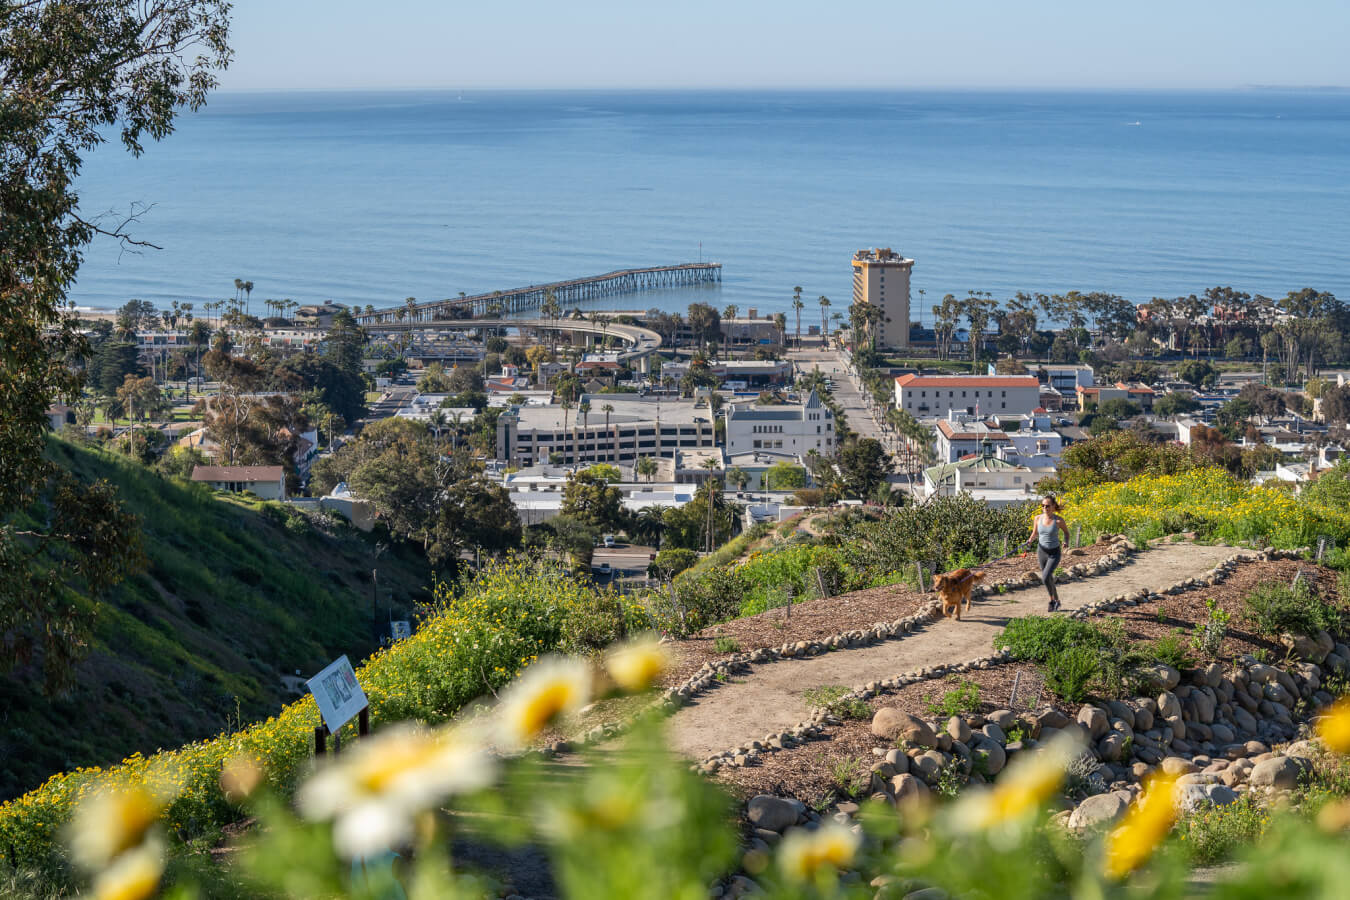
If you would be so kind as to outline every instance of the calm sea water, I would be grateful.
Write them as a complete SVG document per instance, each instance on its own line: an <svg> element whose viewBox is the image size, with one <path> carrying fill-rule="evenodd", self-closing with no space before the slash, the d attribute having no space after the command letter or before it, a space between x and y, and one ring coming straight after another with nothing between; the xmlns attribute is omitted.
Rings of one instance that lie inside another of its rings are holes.
<svg viewBox="0 0 1350 900"><path fill-rule="evenodd" d="M912 288L926 290L926 307L946 292L1108 290L1136 299L1196 292L1218 283L1272 295L1311 285L1350 298L1350 95L1342 93L436 93L221 94L137 161L110 146L92 158L79 181L86 212L153 203L137 234L166 248L131 256L105 244L90 252L71 296L80 304L110 306L132 299L202 301L230 296L236 276L253 281L255 309L265 297L393 305L410 296L426 300L591 274L623 267L711 259L725 265L721 286L617 298L612 307L680 309L693 299L769 311L786 309L794 284L846 307L851 293L850 254L863 246L891 246L916 259Z"/></svg>

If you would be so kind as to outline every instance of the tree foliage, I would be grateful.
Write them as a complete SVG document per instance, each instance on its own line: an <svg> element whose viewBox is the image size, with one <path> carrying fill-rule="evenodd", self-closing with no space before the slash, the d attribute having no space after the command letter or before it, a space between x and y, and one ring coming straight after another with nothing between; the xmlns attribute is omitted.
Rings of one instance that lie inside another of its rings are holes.
<svg viewBox="0 0 1350 900"><path fill-rule="evenodd" d="M179 109L200 106L215 83L214 72L228 64L226 3L216 0L166 0L151 4L120 0L37 0L0 7L0 244L0 563L0 664L9 665L41 652L50 685L57 686L82 647L90 613L76 608L65 588L96 594L136 566L135 522L123 513L110 486L81 484L43 459L46 410L57 398L75 399L81 380L67 361L87 357L87 346L66 301L66 288L75 281L84 248L100 233L125 242L133 213L120 222L86 218L81 212L75 183L85 156L115 135L130 153L140 154L144 138L159 139L170 133ZM14 524L22 509L38 513L22 526Z"/></svg>

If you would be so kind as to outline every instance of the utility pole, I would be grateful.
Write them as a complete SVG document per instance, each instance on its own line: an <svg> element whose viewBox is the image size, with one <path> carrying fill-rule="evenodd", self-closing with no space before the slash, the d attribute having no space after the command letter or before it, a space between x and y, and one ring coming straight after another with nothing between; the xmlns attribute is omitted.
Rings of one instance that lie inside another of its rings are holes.
<svg viewBox="0 0 1350 900"><path fill-rule="evenodd" d="M379 629L377 611L378 583L378 569L372 569L372 635L377 638Z"/></svg>

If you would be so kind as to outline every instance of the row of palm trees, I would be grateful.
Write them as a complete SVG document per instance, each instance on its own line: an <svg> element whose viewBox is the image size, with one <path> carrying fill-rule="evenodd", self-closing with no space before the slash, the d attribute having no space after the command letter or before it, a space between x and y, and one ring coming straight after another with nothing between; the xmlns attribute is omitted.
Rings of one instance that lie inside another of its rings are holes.
<svg viewBox="0 0 1350 900"><path fill-rule="evenodd" d="M803 287L794 285L792 307L796 317L796 345L801 346L801 314L806 305L802 298ZM822 344L827 343L828 327L827 323L828 311L832 304L827 296L821 295L817 300L821 313L821 336ZM834 319L838 320L842 318L837 312Z"/></svg>

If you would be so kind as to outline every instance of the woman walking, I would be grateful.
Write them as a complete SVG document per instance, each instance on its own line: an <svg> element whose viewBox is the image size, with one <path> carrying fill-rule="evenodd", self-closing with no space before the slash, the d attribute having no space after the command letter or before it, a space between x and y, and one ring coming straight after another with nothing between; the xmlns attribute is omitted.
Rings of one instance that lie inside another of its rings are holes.
<svg viewBox="0 0 1350 900"><path fill-rule="evenodd" d="M1035 518L1026 545L1029 550L1032 545L1037 545L1037 556L1041 580L1049 595L1048 612L1059 610L1060 604L1054 579L1054 573L1062 558L1061 530L1066 540L1068 536L1067 524L1059 513L1060 508L1057 500L1052 494L1042 499L1042 513Z"/></svg>

